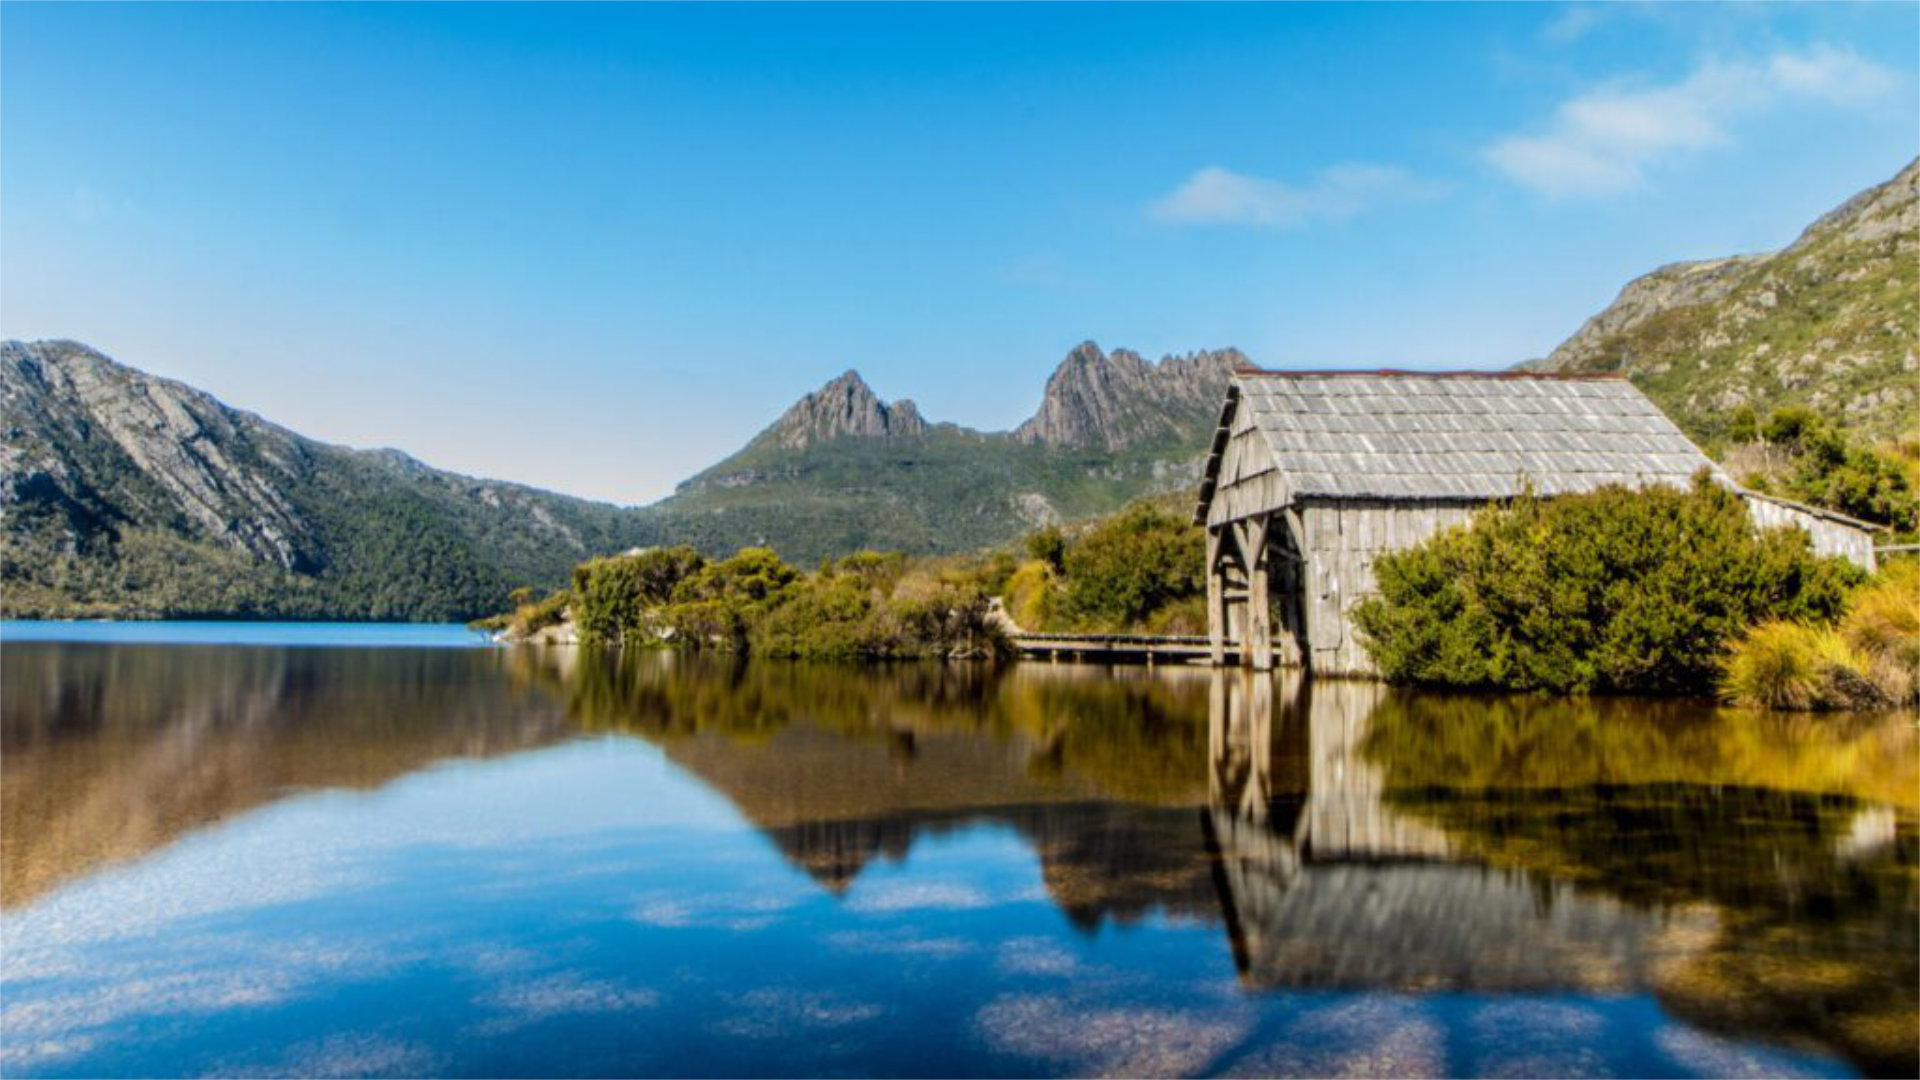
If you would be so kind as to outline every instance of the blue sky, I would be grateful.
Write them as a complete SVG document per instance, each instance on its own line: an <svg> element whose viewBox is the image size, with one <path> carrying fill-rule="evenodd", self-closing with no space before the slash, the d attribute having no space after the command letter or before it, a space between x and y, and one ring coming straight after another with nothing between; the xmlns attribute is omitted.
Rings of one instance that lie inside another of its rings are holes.
<svg viewBox="0 0 1920 1080"><path fill-rule="evenodd" d="M1267 366L1491 367L1546 353L1636 275L1668 261L1777 247L1852 192L1885 179L1920 151L1920 5L1316 5L1212 7L56 6L5 4L0 39L0 332L13 337L72 337L324 440L400 447L434 465L622 502L645 502L740 445L795 397L854 366L886 397L914 397L932 418L1003 429L1031 413L1052 366L1081 339L1159 353L1235 344Z"/></svg>

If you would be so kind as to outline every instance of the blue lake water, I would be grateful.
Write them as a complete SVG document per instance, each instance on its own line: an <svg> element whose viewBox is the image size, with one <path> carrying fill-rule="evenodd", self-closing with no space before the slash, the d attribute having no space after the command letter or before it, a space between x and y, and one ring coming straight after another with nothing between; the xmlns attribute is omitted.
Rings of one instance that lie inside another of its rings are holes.
<svg viewBox="0 0 1920 1080"><path fill-rule="evenodd" d="M58 621L0 620L0 642L50 642L128 644L283 646L290 647L432 647L437 648L480 647L492 644L488 634L457 624L411 624L328 622L168 621L122 622L99 620Z"/></svg>
<svg viewBox="0 0 1920 1080"><path fill-rule="evenodd" d="M1677 704L1445 697L1229 672L1040 665L840 667L511 648L366 648L333 627L262 627L247 642L31 641L0 627L0 943L0 1067L9 1075L1834 1075L1910 1073L1916 1052L1916 737L1913 718L1789 719Z"/></svg>

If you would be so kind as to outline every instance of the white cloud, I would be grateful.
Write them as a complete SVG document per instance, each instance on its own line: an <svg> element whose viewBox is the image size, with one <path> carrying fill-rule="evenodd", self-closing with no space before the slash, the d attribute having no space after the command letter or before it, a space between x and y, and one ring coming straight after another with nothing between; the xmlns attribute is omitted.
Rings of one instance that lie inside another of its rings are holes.
<svg viewBox="0 0 1920 1080"><path fill-rule="evenodd" d="M1433 197L1439 190L1395 167L1349 164L1323 170L1310 184L1301 187L1212 165L1197 171L1176 189L1153 203L1148 212L1157 220L1178 224L1231 225L1288 228L1312 223L1345 220L1383 203L1412 201Z"/></svg>
<svg viewBox="0 0 1920 1080"><path fill-rule="evenodd" d="M1541 34L1550 42L1557 44L1568 44L1583 38L1603 21L1605 10L1597 5L1582 4L1565 6L1543 29Z"/></svg>
<svg viewBox="0 0 1920 1080"><path fill-rule="evenodd" d="M1607 195L1640 187L1652 165L1668 155L1729 143L1729 127L1738 120L1793 101L1845 106L1871 101L1892 89L1895 80L1888 71L1850 51L1821 46L1799 53L1781 52L1758 62L1705 61L1683 80L1668 84L1633 87L1614 85L1563 101L1545 133L1505 138L1485 150L1487 160L1516 182L1553 197Z"/></svg>

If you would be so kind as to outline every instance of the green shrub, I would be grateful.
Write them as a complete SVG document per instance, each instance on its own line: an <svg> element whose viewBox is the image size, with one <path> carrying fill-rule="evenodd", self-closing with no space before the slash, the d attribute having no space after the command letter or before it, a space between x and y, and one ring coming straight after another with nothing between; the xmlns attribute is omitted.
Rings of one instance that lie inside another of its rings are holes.
<svg viewBox="0 0 1920 1080"><path fill-rule="evenodd" d="M1137 626L1164 607L1205 593L1205 532L1184 518L1141 501L1102 522L1069 545L1063 558L1066 615L1075 625L1115 629Z"/></svg>
<svg viewBox="0 0 1920 1080"><path fill-rule="evenodd" d="M970 565L971 577L987 595L1005 596L1008 591L1012 577L1020 568L1020 562L1012 552L1005 550L997 550Z"/></svg>
<svg viewBox="0 0 1920 1080"><path fill-rule="evenodd" d="M847 571L837 570L800 581L786 591L780 602L751 623L748 633L750 648L759 655L829 659L880 659L988 654L999 651L1000 637L986 625L987 594L963 574L944 575L926 570L903 571L874 580L865 573L873 564L863 563Z"/></svg>
<svg viewBox="0 0 1920 1080"><path fill-rule="evenodd" d="M844 557L830 567L830 572L836 575L851 577L868 586L890 589L906 568L906 557L900 553L884 553L868 550L864 550Z"/></svg>
<svg viewBox="0 0 1920 1080"><path fill-rule="evenodd" d="M972 582L933 575L913 575L903 578L875 612L872 656L901 656L978 655L999 651L1000 635L987 625L988 595Z"/></svg>
<svg viewBox="0 0 1920 1080"><path fill-rule="evenodd" d="M1920 443L1908 438L1880 447L1862 445L1811 410L1801 407L1782 407L1772 413L1759 433L1769 445L1786 456L1786 465L1777 477L1757 476L1755 486L1886 526L1907 535L1920 527Z"/></svg>
<svg viewBox="0 0 1920 1080"><path fill-rule="evenodd" d="M1769 618L1817 622L1835 615L1860 573L1844 561L1816 557L1801 530L1756 530L1741 498L1702 475L1686 490L1662 486L1639 490L1616 486L1554 499L1524 497L1479 511L1469 526L1449 530L1410 550L1382 555L1373 567L1380 592L1357 605L1352 614L1382 674L1397 682L1559 692L1705 693L1713 690L1726 646L1751 623Z"/></svg>
<svg viewBox="0 0 1920 1080"><path fill-rule="evenodd" d="M591 559L574 567L571 577L576 603L574 614L577 633L584 644L614 644L649 638L648 614L668 600L680 583L704 568L706 559L691 547L683 546L654 548L621 555Z"/></svg>
<svg viewBox="0 0 1920 1080"><path fill-rule="evenodd" d="M750 629L750 648L760 655L847 659L867 655L870 636L868 618L872 609L872 587L854 574L823 574L808 579L793 587L780 605L771 609Z"/></svg>
<svg viewBox="0 0 1920 1080"><path fill-rule="evenodd" d="M570 591L562 589L551 594L543 600L520 605L513 614L507 628L515 637L526 637L543 629L564 622L573 598Z"/></svg>
<svg viewBox="0 0 1920 1080"><path fill-rule="evenodd" d="M1032 632L1043 632L1055 627L1060 604L1060 588L1056 573L1048 563L1037 559L1023 564L1010 576L1002 593L1007 614L1019 628Z"/></svg>
<svg viewBox="0 0 1920 1080"><path fill-rule="evenodd" d="M1063 572L1068 543L1065 533L1057 526L1048 526L1028 535L1024 544L1029 558L1043 563L1056 573Z"/></svg>
<svg viewBox="0 0 1920 1080"><path fill-rule="evenodd" d="M748 648L750 627L782 601L788 589L801 579L800 572L780 559L770 548L744 548L726 560L705 564L679 582L672 591L670 602L657 611L662 631L682 644L739 651Z"/></svg>
<svg viewBox="0 0 1920 1080"><path fill-rule="evenodd" d="M674 603L683 603L715 600L751 605L777 600L781 592L800 577L799 571L786 563L770 548L743 548L726 560L706 564L677 584L671 593Z"/></svg>

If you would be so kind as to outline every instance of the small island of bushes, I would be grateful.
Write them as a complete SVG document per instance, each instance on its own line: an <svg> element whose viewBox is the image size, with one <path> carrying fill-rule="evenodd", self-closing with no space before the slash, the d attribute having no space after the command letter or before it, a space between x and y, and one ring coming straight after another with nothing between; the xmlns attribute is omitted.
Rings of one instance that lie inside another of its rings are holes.
<svg viewBox="0 0 1920 1080"><path fill-rule="evenodd" d="M765 548L746 548L725 559L709 559L690 546L655 548L590 560L575 567L569 587L542 598L530 588L513 591L511 613L475 623L516 640L540 640L546 634L588 645L668 646L782 657L829 659L888 659L991 656L1006 652L1005 630L1137 630L1204 633L1203 534L1161 501L1141 501L1112 516L1072 528L1042 528L1014 549L957 557L917 557L862 551L804 572ZM998 612L995 597L1007 598Z"/></svg>

